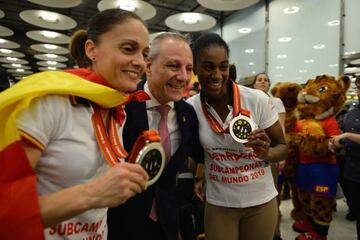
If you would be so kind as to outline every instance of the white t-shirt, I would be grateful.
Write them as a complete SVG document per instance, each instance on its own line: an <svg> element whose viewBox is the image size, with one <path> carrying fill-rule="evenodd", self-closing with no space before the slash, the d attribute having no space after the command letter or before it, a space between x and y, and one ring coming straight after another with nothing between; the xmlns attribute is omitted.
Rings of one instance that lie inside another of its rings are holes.
<svg viewBox="0 0 360 240"><path fill-rule="evenodd" d="M286 111L283 103L281 99L276 97L270 96L270 98L274 106L274 110L278 113L285 113Z"/></svg>
<svg viewBox="0 0 360 240"><path fill-rule="evenodd" d="M95 137L91 119L93 111L91 107L80 104L72 105L68 96L50 95L34 100L30 107L22 112L18 118L17 124L19 129L25 132L41 145L46 146L35 169L37 177L37 186L39 195L43 195L89 181L105 171L108 167L99 148ZM89 239L107 239L107 229L106 218L107 208L89 210L73 218L63 222L55 226L44 229L45 238L53 240L60 239Z"/></svg>
<svg viewBox="0 0 360 240"><path fill-rule="evenodd" d="M206 187L206 200L210 203L217 206L241 208L259 205L267 202L274 198L277 194L273 181L270 167L268 163L255 157L252 148L245 148L243 144L237 142L228 134L218 134L213 131L207 121L201 107L200 94L198 94L187 100L195 109L199 122L200 141L205 151L205 172L207 184ZM252 89L242 86L238 86L240 90L241 108L252 111L250 117L258 128L266 129L274 124L278 119L278 114L274 111L267 95L261 91ZM232 107L228 105L230 112L224 123L214 109L208 104L207 109L211 113L224 129L228 127L232 118Z"/></svg>

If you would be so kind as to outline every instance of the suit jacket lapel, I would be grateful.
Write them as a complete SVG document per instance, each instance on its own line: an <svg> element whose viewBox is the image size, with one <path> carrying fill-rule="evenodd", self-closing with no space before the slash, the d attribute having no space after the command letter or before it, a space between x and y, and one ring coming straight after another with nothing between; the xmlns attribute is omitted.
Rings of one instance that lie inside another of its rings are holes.
<svg viewBox="0 0 360 240"><path fill-rule="evenodd" d="M187 135L188 133L186 130L186 121L187 121L185 112L183 108L183 104L180 102L174 102L174 105L176 113L176 117L180 131L181 135L181 140L180 145L177 150L181 149L181 148L184 143L184 139L187 139Z"/></svg>

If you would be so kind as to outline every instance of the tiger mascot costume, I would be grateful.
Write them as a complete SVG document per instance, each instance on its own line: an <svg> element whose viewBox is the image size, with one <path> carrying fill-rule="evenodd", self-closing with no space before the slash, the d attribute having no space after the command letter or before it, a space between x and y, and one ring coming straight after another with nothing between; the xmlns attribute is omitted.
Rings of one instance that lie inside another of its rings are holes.
<svg viewBox="0 0 360 240"><path fill-rule="evenodd" d="M298 189L298 196L307 217L302 220L297 220L293 225L293 229L301 234L295 240L326 240L330 223L332 220L332 212L335 205L335 199L337 188L338 169L334 153L329 150L328 145L330 139L334 136L340 134L340 130L334 116L342 107L346 100L346 93L350 85L350 80L347 76L340 77L336 80L333 76L322 75L308 81L305 86L298 95L298 99L297 110L300 118L296 121L292 134L293 146L297 146L298 156L298 162L296 180L296 185Z"/></svg>

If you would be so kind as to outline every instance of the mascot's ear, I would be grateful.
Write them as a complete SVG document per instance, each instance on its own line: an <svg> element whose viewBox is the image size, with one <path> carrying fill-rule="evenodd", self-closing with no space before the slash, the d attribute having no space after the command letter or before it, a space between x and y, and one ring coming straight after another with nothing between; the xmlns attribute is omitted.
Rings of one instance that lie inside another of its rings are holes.
<svg viewBox="0 0 360 240"><path fill-rule="evenodd" d="M310 79L305 83L305 87L306 86L310 84L314 81L316 81L314 79Z"/></svg>
<svg viewBox="0 0 360 240"><path fill-rule="evenodd" d="M338 80L341 86L345 92L349 89L351 81L349 77L347 76L340 76Z"/></svg>
<svg viewBox="0 0 360 240"><path fill-rule="evenodd" d="M271 93L274 97L278 91L278 88L281 83L279 82L277 83L276 84L271 90Z"/></svg>
<svg viewBox="0 0 360 240"><path fill-rule="evenodd" d="M292 92L299 93L301 90L302 89L300 85L292 85L294 86L290 86L287 88L288 92Z"/></svg>

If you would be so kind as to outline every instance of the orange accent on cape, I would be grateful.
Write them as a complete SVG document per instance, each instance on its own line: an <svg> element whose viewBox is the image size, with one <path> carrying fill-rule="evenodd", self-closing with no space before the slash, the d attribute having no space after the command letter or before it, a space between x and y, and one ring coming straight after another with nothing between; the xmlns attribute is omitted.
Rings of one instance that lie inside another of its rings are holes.
<svg viewBox="0 0 360 240"><path fill-rule="evenodd" d="M32 75L13 86L0 94L0 236L1 240L28 239L33 240L44 239L43 230L44 227L42 221L39 208L36 178L34 171L30 165L20 141L20 135L16 125L17 114L23 109L27 108L34 98L50 94L63 94L76 96L87 99L105 108L113 108L123 103L127 99L121 92L99 84L95 84L73 74L62 72L54 71L52 72L44 72Z"/></svg>

